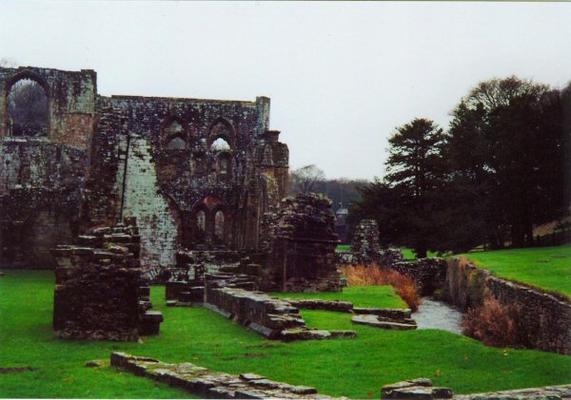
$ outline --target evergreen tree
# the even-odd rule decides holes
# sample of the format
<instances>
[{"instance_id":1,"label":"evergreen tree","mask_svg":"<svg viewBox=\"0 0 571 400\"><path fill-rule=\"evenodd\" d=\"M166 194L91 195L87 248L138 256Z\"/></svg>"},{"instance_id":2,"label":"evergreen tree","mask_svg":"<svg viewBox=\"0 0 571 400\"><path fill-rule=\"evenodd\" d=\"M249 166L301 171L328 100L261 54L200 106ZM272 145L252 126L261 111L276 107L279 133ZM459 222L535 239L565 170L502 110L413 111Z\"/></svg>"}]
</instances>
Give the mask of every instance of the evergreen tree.
<instances>
[{"instance_id":1,"label":"evergreen tree","mask_svg":"<svg viewBox=\"0 0 571 400\"><path fill-rule=\"evenodd\" d=\"M439 217L442 211L440 196L445 180L445 166L442 156L442 149L446 141L446 137L441 129L437 127L433 121L425 119L415 119L409 123L399 127L389 140L390 148L389 158L386 163L387 169L386 182L396 193L398 200L393 213L397 215L398 225L400 230L396 239L400 244L408 246L414 249L418 257L425 257L428 249L434 249L437 242L437 232L441 224Z\"/></svg>"}]
</instances>

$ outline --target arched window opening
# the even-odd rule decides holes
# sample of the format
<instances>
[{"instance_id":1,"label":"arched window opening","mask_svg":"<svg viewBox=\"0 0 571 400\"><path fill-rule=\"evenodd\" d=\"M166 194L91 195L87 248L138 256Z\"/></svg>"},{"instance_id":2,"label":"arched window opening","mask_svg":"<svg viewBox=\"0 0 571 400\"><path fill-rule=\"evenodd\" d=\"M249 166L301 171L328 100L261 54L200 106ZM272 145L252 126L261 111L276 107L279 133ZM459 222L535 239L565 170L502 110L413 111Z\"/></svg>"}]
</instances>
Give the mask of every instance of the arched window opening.
<instances>
[{"instance_id":1,"label":"arched window opening","mask_svg":"<svg viewBox=\"0 0 571 400\"><path fill-rule=\"evenodd\" d=\"M224 237L224 224L225 220L224 213L220 210L215 213L215 218L214 235L217 240L222 241L223 241Z\"/></svg>"},{"instance_id":2,"label":"arched window opening","mask_svg":"<svg viewBox=\"0 0 571 400\"><path fill-rule=\"evenodd\" d=\"M32 137L47 136L49 125L49 120L48 97L43 87L37 81L27 78L19 80L12 85L7 97L7 106L9 121L9 128L12 136L28 136Z\"/></svg>"},{"instance_id":3,"label":"arched window opening","mask_svg":"<svg viewBox=\"0 0 571 400\"><path fill-rule=\"evenodd\" d=\"M212 152L214 152L229 151L231 148L228 142L223 138L219 137L212 144L210 148Z\"/></svg>"},{"instance_id":4,"label":"arched window opening","mask_svg":"<svg viewBox=\"0 0 571 400\"><path fill-rule=\"evenodd\" d=\"M196 224L199 232L205 232L206 230L206 215L205 211L201 210L197 212L196 217Z\"/></svg>"},{"instance_id":5,"label":"arched window opening","mask_svg":"<svg viewBox=\"0 0 571 400\"><path fill-rule=\"evenodd\" d=\"M166 147L167 150L184 150L186 147L186 142L180 137L173 137L168 143Z\"/></svg>"}]
</instances>

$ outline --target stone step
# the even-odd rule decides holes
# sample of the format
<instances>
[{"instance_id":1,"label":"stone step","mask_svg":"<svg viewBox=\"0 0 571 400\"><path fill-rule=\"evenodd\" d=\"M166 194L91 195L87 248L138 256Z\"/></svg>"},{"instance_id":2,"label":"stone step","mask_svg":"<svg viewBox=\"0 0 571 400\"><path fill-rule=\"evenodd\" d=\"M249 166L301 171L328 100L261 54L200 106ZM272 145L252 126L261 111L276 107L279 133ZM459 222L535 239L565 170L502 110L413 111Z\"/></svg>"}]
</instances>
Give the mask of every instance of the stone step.
<instances>
[{"instance_id":1,"label":"stone step","mask_svg":"<svg viewBox=\"0 0 571 400\"><path fill-rule=\"evenodd\" d=\"M402 319L411 318L411 309L380 308L372 308L354 307L353 310L354 314L372 314L383 317L387 318L398 319Z\"/></svg>"},{"instance_id":2,"label":"stone step","mask_svg":"<svg viewBox=\"0 0 571 400\"><path fill-rule=\"evenodd\" d=\"M384 329L405 330L410 330L417 329L417 325L408 323L392 321L387 321L379 320L376 315L372 314L359 314L352 317L352 321L353 323L366 325Z\"/></svg>"},{"instance_id":3,"label":"stone step","mask_svg":"<svg viewBox=\"0 0 571 400\"><path fill-rule=\"evenodd\" d=\"M345 301L313 299L283 299L290 303L294 306L300 308L331 311L344 312L351 312L353 309L353 304Z\"/></svg>"}]
</instances>

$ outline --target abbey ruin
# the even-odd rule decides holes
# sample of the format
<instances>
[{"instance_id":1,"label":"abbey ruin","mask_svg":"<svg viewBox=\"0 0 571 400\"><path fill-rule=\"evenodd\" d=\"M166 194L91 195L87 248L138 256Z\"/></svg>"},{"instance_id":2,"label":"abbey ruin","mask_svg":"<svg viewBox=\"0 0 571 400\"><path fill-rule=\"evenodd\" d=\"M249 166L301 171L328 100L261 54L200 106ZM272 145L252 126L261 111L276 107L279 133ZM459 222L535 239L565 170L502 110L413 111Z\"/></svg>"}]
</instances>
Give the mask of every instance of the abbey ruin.
<instances>
[{"instance_id":1,"label":"abbey ruin","mask_svg":"<svg viewBox=\"0 0 571 400\"><path fill-rule=\"evenodd\" d=\"M59 244L73 242L74 238L94 227L111 226L127 218L135 217L140 231L142 268L152 277L163 268L175 265L175 255L178 249L202 249L255 250L259 248L262 215L285 197L288 177L288 147L279 141L280 131L269 130L270 98L258 97L253 101L238 101L130 96L103 96L98 93L96 72L92 70L70 71L32 67L0 68L0 263L4 268L25 267L51 267L55 262L49 250ZM21 109L22 96L15 98L14 92L23 84L39 86L41 100L34 103L35 110ZM25 123L21 112L34 113L35 123Z\"/></svg>"}]
</instances>

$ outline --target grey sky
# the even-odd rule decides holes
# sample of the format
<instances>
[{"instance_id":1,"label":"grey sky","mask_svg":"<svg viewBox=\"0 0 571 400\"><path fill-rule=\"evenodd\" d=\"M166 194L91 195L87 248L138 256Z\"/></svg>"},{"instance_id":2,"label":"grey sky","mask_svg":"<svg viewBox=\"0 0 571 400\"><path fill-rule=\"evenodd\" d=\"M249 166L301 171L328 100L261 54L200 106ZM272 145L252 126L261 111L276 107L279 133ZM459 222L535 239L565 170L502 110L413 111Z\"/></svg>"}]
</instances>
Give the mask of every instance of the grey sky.
<instances>
[{"instance_id":1,"label":"grey sky","mask_svg":"<svg viewBox=\"0 0 571 400\"><path fill-rule=\"evenodd\" d=\"M282 131L282 138L290 147L290 162L293 169L314 162L330 177L370 178L382 175L388 137L395 127L415 117L429 117L446 126L451 108L480 80L513 74L561 87L571 79L571 3L278 3L94 2L27 2L5 1L0 3L0 58L7 57L20 64L69 69L91 68L97 70L99 91L103 95L121 94L254 100L258 94L272 97L271 126Z\"/></svg>"}]
</instances>

